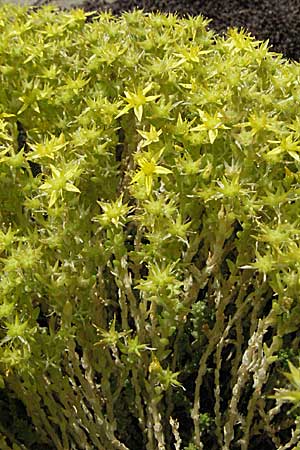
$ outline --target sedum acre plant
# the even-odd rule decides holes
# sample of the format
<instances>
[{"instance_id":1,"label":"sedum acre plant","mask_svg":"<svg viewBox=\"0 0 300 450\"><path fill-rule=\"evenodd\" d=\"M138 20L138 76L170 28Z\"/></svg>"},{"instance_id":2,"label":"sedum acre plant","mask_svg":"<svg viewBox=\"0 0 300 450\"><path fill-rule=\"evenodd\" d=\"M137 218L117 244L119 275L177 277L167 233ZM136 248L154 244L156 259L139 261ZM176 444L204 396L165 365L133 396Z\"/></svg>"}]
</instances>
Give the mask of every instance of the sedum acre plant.
<instances>
[{"instance_id":1,"label":"sedum acre plant","mask_svg":"<svg viewBox=\"0 0 300 450\"><path fill-rule=\"evenodd\" d=\"M267 42L259 42L242 30L230 29L227 37L218 37L207 29L208 21L200 17L180 19L173 15L128 13L117 19L108 13L92 16L79 9L64 13L49 6L38 10L7 6L0 8L0 267L0 449L201 450L296 449L300 444L300 423L297 409L284 406L286 401L299 399L288 383L298 391L300 254L299 185L300 151L299 88L300 66L269 51ZM293 371L285 378L289 366Z\"/></svg>"}]
</instances>

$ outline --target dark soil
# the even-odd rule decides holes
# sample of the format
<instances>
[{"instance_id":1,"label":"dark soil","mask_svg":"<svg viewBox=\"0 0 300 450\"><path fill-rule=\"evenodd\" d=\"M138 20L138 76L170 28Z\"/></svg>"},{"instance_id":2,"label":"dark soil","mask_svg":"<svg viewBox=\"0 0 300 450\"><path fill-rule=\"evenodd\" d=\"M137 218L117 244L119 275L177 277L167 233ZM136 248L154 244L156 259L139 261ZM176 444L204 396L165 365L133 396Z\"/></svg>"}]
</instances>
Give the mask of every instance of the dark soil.
<instances>
[{"instance_id":1,"label":"dark soil","mask_svg":"<svg viewBox=\"0 0 300 450\"><path fill-rule=\"evenodd\" d=\"M87 0L82 4L82 8L86 11L101 10L111 10L115 15L119 15L124 11L129 11L135 8L144 9L145 12L157 11L166 12L177 12L180 17L190 15L192 16L201 14L209 18L213 19L209 27L220 33L226 32L227 28L234 26L239 28L243 27L259 40L268 40L271 46L271 51L282 53L284 57L295 60L300 61L300 0L115 0L112 4L107 0Z\"/></svg>"}]
</instances>

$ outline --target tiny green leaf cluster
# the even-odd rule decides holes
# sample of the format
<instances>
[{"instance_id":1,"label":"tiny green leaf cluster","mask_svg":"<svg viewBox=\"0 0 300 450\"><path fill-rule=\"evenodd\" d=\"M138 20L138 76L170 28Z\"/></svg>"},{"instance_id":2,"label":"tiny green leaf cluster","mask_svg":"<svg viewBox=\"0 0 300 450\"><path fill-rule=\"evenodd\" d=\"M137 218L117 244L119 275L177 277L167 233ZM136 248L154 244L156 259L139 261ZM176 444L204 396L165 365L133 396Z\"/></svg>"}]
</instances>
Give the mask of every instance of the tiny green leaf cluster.
<instances>
[{"instance_id":1,"label":"tiny green leaf cluster","mask_svg":"<svg viewBox=\"0 0 300 450\"><path fill-rule=\"evenodd\" d=\"M0 14L0 398L16 399L24 405L31 430L27 435L18 432L0 415L0 448L9 449L49 448L54 449L157 450L256 448L261 431L278 449L300 446L300 420L287 421L281 403L299 401L299 369L288 361L291 373L283 377L280 368L285 355L298 355L300 316L300 221L299 217L300 121L300 66L270 51L267 42L259 42L243 30L229 29L227 37L219 37L206 28L209 22L202 17L179 19L175 15L151 14L135 11L116 18L109 13L87 14L80 9L64 12L48 6L39 10L3 5Z\"/></svg>"}]
</instances>

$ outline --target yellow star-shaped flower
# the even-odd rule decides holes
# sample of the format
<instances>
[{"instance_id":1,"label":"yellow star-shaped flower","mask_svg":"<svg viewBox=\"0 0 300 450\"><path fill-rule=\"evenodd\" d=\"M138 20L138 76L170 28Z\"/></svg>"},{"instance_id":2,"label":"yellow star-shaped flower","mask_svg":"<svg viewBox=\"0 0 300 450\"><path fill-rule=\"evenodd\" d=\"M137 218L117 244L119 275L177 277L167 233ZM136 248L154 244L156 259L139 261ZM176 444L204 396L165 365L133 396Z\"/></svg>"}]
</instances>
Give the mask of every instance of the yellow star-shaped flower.
<instances>
[{"instance_id":1,"label":"yellow star-shaped flower","mask_svg":"<svg viewBox=\"0 0 300 450\"><path fill-rule=\"evenodd\" d=\"M140 169L132 179L131 183L134 183L140 181L145 184L146 192L149 196L152 190L153 180L155 174L167 174L172 173L172 171L157 164L157 163L163 152L165 148L162 148L159 152L154 155L148 154L150 153L145 153L136 157L138 165L140 166Z\"/></svg>"}]
</instances>

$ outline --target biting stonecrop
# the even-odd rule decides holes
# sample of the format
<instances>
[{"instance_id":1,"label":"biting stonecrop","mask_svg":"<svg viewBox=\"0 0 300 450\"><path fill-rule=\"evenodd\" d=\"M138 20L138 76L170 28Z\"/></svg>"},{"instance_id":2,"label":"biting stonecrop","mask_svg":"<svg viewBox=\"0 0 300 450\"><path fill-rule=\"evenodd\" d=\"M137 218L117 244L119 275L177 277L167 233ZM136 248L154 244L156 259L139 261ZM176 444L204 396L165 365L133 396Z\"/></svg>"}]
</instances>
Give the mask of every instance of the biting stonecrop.
<instances>
[{"instance_id":1,"label":"biting stonecrop","mask_svg":"<svg viewBox=\"0 0 300 450\"><path fill-rule=\"evenodd\" d=\"M160 151L153 155L151 152L144 152L136 155L136 158L139 168L138 172L132 177L131 183L139 182L145 189L146 193L148 196L151 194L154 178L155 175L168 174L172 173L172 171L168 169L157 164L164 151L164 147Z\"/></svg>"},{"instance_id":2,"label":"biting stonecrop","mask_svg":"<svg viewBox=\"0 0 300 450\"><path fill-rule=\"evenodd\" d=\"M47 5L41 9L3 5L0 10L0 411L0 448L6 450L32 448L129 450L246 449L274 445L281 450L300 446L300 423L296 415L287 418L282 402L299 403L298 335L300 324L300 227L299 212L300 126L299 65L269 51L268 43L256 41L246 30L229 29L226 37L219 37L207 28L209 21L200 16L179 19L176 15L127 13L116 19L110 12L95 14L80 9L64 12ZM280 376L289 365L290 373Z\"/></svg>"}]
</instances>

